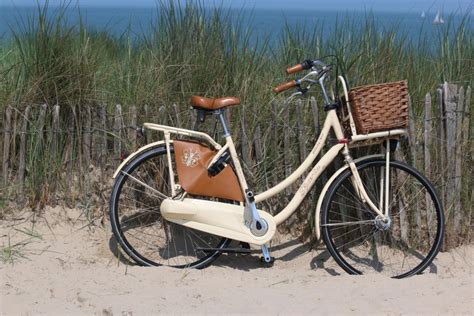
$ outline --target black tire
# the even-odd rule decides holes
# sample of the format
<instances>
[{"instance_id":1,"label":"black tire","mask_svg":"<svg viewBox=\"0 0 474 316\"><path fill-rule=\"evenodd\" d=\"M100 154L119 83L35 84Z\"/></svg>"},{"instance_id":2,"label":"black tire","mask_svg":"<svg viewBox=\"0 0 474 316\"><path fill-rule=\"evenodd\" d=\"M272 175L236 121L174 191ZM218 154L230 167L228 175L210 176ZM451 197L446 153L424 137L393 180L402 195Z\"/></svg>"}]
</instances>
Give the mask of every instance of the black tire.
<instances>
[{"instance_id":1,"label":"black tire","mask_svg":"<svg viewBox=\"0 0 474 316\"><path fill-rule=\"evenodd\" d=\"M206 251L196 248L211 248L218 249L227 247L231 240L165 221L161 216L159 208L163 198L158 192L169 198L171 192L169 182L166 148L162 145L140 154L128 163L117 176L112 190L109 208L112 231L118 243L125 252L137 263L144 266L158 266L162 265L180 268L204 268L217 258L220 254L219 250L211 251ZM172 161L174 161L174 151L171 146Z\"/></svg>"},{"instance_id":2,"label":"black tire","mask_svg":"<svg viewBox=\"0 0 474 316\"><path fill-rule=\"evenodd\" d=\"M356 196L351 180L352 172L348 169L338 176L328 190L323 202L321 224L323 239L329 251L339 265L349 274L364 274L375 273L387 275L394 278L401 278L420 273L429 266L439 251L444 236L444 212L439 198L430 182L414 168L401 162L390 161L390 191L389 206L391 223L387 225L379 220L373 210ZM385 162L384 158L360 162L357 167L366 190L372 201L380 201L380 177L384 178Z\"/></svg>"}]
</instances>

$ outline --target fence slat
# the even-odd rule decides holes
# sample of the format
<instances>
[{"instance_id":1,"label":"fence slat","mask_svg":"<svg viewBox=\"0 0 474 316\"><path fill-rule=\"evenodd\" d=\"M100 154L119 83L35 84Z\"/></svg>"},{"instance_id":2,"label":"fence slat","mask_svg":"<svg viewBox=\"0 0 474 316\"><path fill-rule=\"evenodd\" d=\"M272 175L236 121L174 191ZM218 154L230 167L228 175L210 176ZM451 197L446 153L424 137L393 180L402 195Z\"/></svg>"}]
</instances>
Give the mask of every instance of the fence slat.
<instances>
[{"instance_id":1,"label":"fence slat","mask_svg":"<svg viewBox=\"0 0 474 316\"><path fill-rule=\"evenodd\" d=\"M114 139L114 159L119 160L121 156L122 150L122 114L121 105L117 104L115 108L114 123L114 134L115 132Z\"/></svg>"},{"instance_id":2,"label":"fence slat","mask_svg":"<svg viewBox=\"0 0 474 316\"><path fill-rule=\"evenodd\" d=\"M291 159L290 138L290 134L289 127L290 119L289 104L285 102L284 107L284 120L285 124L283 141L284 141L283 145L284 149L284 162L285 178L288 178L291 173ZM292 189L292 185L285 190L288 195L292 193Z\"/></svg>"},{"instance_id":3,"label":"fence slat","mask_svg":"<svg viewBox=\"0 0 474 316\"><path fill-rule=\"evenodd\" d=\"M99 163L103 168L106 161L107 149L107 141L108 137L107 132L107 108L105 104L104 104L100 106L99 121L99 125L101 130L100 135L101 135L101 139L99 147L99 154L98 159Z\"/></svg>"},{"instance_id":4,"label":"fence slat","mask_svg":"<svg viewBox=\"0 0 474 316\"><path fill-rule=\"evenodd\" d=\"M408 98L409 120L409 136L410 148L411 164L416 168L418 164L418 141L416 125L416 121L413 113L411 96L409 94ZM420 238L422 223L422 216L421 212L416 212L414 218L415 216L415 223L412 223L409 228L415 230L418 238ZM416 200L414 201L415 209L418 209L418 201Z\"/></svg>"},{"instance_id":5,"label":"fence slat","mask_svg":"<svg viewBox=\"0 0 474 316\"><path fill-rule=\"evenodd\" d=\"M307 156L306 150L305 139L306 139L304 131L304 117L303 110L304 110L302 101L298 100L296 105L297 123L298 140L299 148L299 160L301 164Z\"/></svg>"},{"instance_id":6,"label":"fence slat","mask_svg":"<svg viewBox=\"0 0 474 316\"><path fill-rule=\"evenodd\" d=\"M67 145L64 158L64 163L67 164L66 175L66 199L69 205L71 205L75 197L72 195L74 182L74 143L76 142L75 131L75 126L77 125L76 116L75 106L72 106L72 110L70 113L70 122L68 126L67 133Z\"/></svg>"},{"instance_id":7,"label":"fence slat","mask_svg":"<svg viewBox=\"0 0 474 316\"><path fill-rule=\"evenodd\" d=\"M315 135L319 135L320 131L320 118L319 111L316 98L315 97L311 97L311 105L313 116L314 123Z\"/></svg>"},{"instance_id":8,"label":"fence slat","mask_svg":"<svg viewBox=\"0 0 474 316\"><path fill-rule=\"evenodd\" d=\"M280 169L277 162L279 159L280 155L279 140L278 136L279 132L278 119L278 104L274 99L271 103L271 121L272 119L271 128L271 140L273 157L272 168L272 182L275 186L279 181Z\"/></svg>"},{"instance_id":9,"label":"fence slat","mask_svg":"<svg viewBox=\"0 0 474 316\"><path fill-rule=\"evenodd\" d=\"M241 118L241 148L241 156L244 163L245 168L249 170L250 170L251 165L251 161L249 145L249 140L247 135L248 133L248 128L245 114L243 114Z\"/></svg>"},{"instance_id":10,"label":"fence slat","mask_svg":"<svg viewBox=\"0 0 474 316\"><path fill-rule=\"evenodd\" d=\"M131 146L132 151L135 151L137 147L137 134L136 130L137 126L137 110L135 105L132 105L130 111L130 119L131 125L129 129L128 130L128 136Z\"/></svg>"},{"instance_id":11,"label":"fence slat","mask_svg":"<svg viewBox=\"0 0 474 316\"><path fill-rule=\"evenodd\" d=\"M263 147L261 142L262 138L260 125L258 124L256 125L254 136L254 140L255 156L257 163L261 163L263 160Z\"/></svg>"},{"instance_id":12,"label":"fence slat","mask_svg":"<svg viewBox=\"0 0 474 316\"><path fill-rule=\"evenodd\" d=\"M464 90L461 86L458 91L457 107L455 116L456 120L455 144L454 181L454 192L453 196L454 202L453 208L454 214L454 228L456 232L461 232L461 227L462 219L464 216L463 211L461 207L462 173L461 175L462 169L461 170L463 158L461 154L465 151L462 146L464 142L463 141L463 122L464 100ZM458 239L461 236L457 233Z\"/></svg>"},{"instance_id":13,"label":"fence slat","mask_svg":"<svg viewBox=\"0 0 474 316\"><path fill-rule=\"evenodd\" d=\"M183 128L180 115L179 108L177 104L175 102L172 106L174 111L174 114L176 119L175 121L176 127Z\"/></svg>"},{"instance_id":14,"label":"fence slat","mask_svg":"<svg viewBox=\"0 0 474 316\"><path fill-rule=\"evenodd\" d=\"M84 162L86 169L90 166L91 158L91 140L92 122L92 118L90 105L85 107L84 120L83 132L82 151L83 149Z\"/></svg>"},{"instance_id":15,"label":"fence slat","mask_svg":"<svg viewBox=\"0 0 474 316\"><path fill-rule=\"evenodd\" d=\"M20 138L20 142L19 163L18 176L19 190L22 195L24 191L25 170L26 168L26 141L28 128L29 118L31 107L27 106L24 113L23 118L23 122L21 127Z\"/></svg>"},{"instance_id":16,"label":"fence slat","mask_svg":"<svg viewBox=\"0 0 474 316\"><path fill-rule=\"evenodd\" d=\"M446 229L448 236L452 238L455 234L453 230L454 228L453 214L454 198L454 180L455 164L452 158L453 153L455 153L456 129L456 110L457 86L449 84L446 81L443 85L443 90L444 96L443 100L445 104L446 144L446 155L451 158L446 160L446 167L447 171L446 176L446 184L447 186L445 207L448 212Z\"/></svg>"},{"instance_id":17,"label":"fence slat","mask_svg":"<svg viewBox=\"0 0 474 316\"><path fill-rule=\"evenodd\" d=\"M61 138L60 131L60 108L58 104L53 106L52 117L52 125L50 145L51 147L51 155L53 163L59 163L60 157L59 152L60 136ZM51 200L53 205L56 205L57 201L56 194L57 183L55 180L52 184L51 193ZM50 171L51 173L51 168Z\"/></svg>"},{"instance_id":18,"label":"fence slat","mask_svg":"<svg viewBox=\"0 0 474 316\"><path fill-rule=\"evenodd\" d=\"M52 153L52 157L55 162L59 159L59 154L60 132L60 106L56 104L53 108L52 130L51 147Z\"/></svg>"},{"instance_id":19,"label":"fence slat","mask_svg":"<svg viewBox=\"0 0 474 316\"><path fill-rule=\"evenodd\" d=\"M445 140L445 115L443 97L443 91L440 87L437 90L437 99L438 121L438 133L437 140L438 138L437 163L438 168L437 172L440 176L441 198L444 205L446 202L446 192L445 188L446 170L446 163ZM445 206L445 215L447 215L446 204Z\"/></svg>"},{"instance_id":20,"label":"fence slat","mask_svg":"<svg viewBox=\"0 0 474 316\"><path fill-rule=\"evenodd\" d=\"M463 134L465 135L464 140L463 147L466 152L466 158L468 154L471 158L471 164L474 156L474 145L472 142L474 139L474 129L471 125L470 129L472 111L471 98L471 85L466 89L465 104L465 109L463 125ZM474 194L474 177L470 176L471 177L467 176L465 181L467 188L471 187L470 194L470 199L466 199L468 207L468 211L466 223L465 227L468 235L472 232L471 228L473 224ZM471 141L470 147L468 140L472 140ZM468 162L467 158L464 163ZM465 166L471 168L473 166Z\"/></svg>"},{"instance_id":21,"label":"fence slat","mask_svg":"<svg viewBox=\"0 0 474 316\"><path fill-rule=\"evenodd\" d=\"M425 97L424 112L424 170L425 176L429 179L431 179L432 170L431 169L431 153L430 151L432 147L432 132L433 127L432 118L432 105L431 94L427 93ZM427 216L425 220L426 220L428 227L431 227L432 220L431 216L432 212L431 205L431 197L427 191L425 194L425 204L428 208L426 211ZM428 234L432 233L428 229ZM429 236L430 238L433 236Z\"/></svg>"},{"instance_id":22,"label":"fence slat","mask_svg":"<svg viewBox=\"0 0 474 316\"><path fill-rule=\"evenodd\" d=\"M12 109L9 105L8 107L7 105L5 113L4 129L3 158L3 164L2 168L3 172L3 184L4 190L6 190L8 182L9 172L9 160L10 148L11 132L12 126L11 122L12 114Z\"/></svg>"},{"instance_id":23,"label":"fence slat","mask_svg":"<svg viewBox=\"0 0 474 316\"><path fill-rule=\"evenodd\" d=\"M408 105L409 113L409 134L410 152L411 164L416 167L417 163L417 148L418 146L417 141L417 137L415 120L411 104L411 99L410 95L408 100L409 104L409 107Z\"/></svg>"}]
</instances>

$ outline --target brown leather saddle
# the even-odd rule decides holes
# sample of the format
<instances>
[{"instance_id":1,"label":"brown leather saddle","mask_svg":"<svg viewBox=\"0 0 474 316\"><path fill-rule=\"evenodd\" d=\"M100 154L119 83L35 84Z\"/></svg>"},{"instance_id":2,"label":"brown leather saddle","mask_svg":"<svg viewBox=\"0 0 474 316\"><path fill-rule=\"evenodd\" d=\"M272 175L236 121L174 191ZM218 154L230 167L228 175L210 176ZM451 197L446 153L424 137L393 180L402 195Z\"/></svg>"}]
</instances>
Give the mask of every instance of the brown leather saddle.
<instances>
[{"instance_id":1,"label":"brown leather saddle","mask_svg":"<svg viewBox=\"0 0 474 316\"><path fill-rule=\"evenodd\" d=\"M211 98L207 98L199 96L191 96L191 105L196 108L210 111L222 109L230 106L239 105L241 99L233 97Z\"/></svg>"}]
</instances>

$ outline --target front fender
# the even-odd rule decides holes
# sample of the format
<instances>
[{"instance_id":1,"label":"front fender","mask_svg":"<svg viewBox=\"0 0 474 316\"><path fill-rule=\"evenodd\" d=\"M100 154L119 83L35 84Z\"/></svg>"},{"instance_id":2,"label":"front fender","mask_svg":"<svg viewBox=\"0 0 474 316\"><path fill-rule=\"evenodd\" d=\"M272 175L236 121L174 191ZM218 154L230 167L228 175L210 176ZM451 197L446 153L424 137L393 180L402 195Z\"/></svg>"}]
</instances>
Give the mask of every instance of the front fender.
<instances>
[{"instance_id":1,"label":"front fender","mask_svg":"<svg viewBox=\"0 0 474 316\"><path fill-rule=\"evenodd\" d=\"M153 148L154 147L159 146L165 144L165 140L154 142L140 148L136 151L131 154L124 160L122 162L118 167L114 173L113 176L114 180L122 168L127 165L130 161L138 155ZM170 140L170 144L174 141Z\"/></svg>"},{"instance_id":2,"label":"front fender","mask_svg":"<svg viewBox=\"0 0 474 316\"><path fill-rule=\"evenodd\" d=\"M321 192L318 201L315 214L315 228L316 238L319 240L321 236L320 229L320 213L322 204L325 196L330 186L334 181L341 173L350 167L346 165L336 171L326 183ZM375 158L384 158L384 155L379 154L375 155L370 155L359 158L354 160L356 165L367 160L372 160Z\"/></svg>"}]
</instances>

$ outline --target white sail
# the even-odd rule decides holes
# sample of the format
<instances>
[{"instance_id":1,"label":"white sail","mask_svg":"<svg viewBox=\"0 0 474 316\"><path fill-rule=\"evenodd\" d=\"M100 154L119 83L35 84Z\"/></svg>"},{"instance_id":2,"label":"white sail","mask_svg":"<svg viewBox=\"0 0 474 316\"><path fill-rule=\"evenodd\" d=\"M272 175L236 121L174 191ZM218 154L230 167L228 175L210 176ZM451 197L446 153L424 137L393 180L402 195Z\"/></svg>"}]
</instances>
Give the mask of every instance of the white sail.
<instances>
[{"instance_id":1,"label":"white sail","mask_svg":"<svg viewBox=\"0 0 474 316\"><path fill-rule=\"evenodd\" d=\"M426 14L425 16L425 11L422 11L421 16L421 18L425 18Z\"/></svg>"},{"instance_id":2,"label":"white sail","mask_svg":"<svg viewBox=\"0 0 474 316\"><path fill-rule=\"evenodd\" d=\"M441 16L439 11L438 11L432 23L435 25L442 24L444 23L444 21Z\"/></svg>"}]
</instances>

